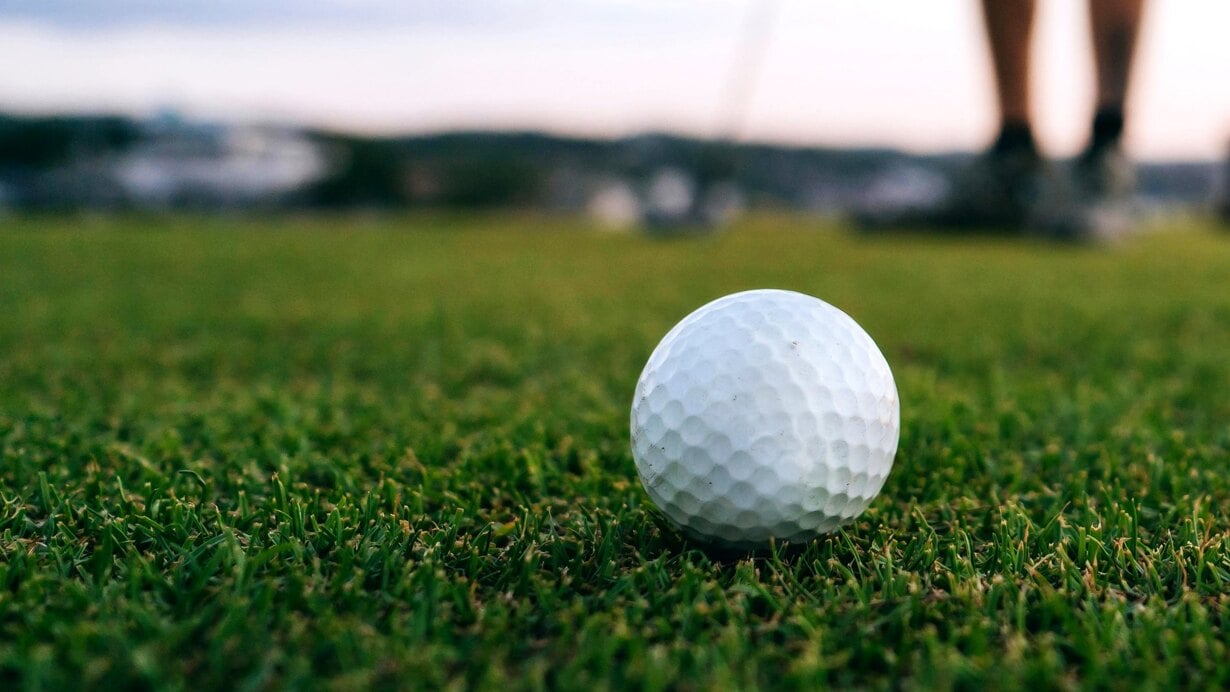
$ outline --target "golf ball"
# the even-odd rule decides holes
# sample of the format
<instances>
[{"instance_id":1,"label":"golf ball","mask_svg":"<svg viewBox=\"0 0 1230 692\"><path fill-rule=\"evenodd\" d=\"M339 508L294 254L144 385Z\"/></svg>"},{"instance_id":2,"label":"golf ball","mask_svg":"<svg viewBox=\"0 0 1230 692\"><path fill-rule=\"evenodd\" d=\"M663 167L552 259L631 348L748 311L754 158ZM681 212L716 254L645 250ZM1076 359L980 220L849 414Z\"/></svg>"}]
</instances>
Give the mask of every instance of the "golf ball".
<instances>
[{"instance_id":1,"label":"golf ball","mask_svg":"<svg viewBox=\"0 0 1230 692\"><path fill-rule=\"evenodd\" d=\"M757 547L772 539L800 542L831 531L862 513L880 490L892 466L899 438L899 401L889 365L869 335L847 314L817 298L786 290L753 290L723 297L701 307L678 323L655 348L637 383L631 414L631 442L638 473L650 498L670 520L694 538L735 547Z\"/></svg>"}]
</instances>

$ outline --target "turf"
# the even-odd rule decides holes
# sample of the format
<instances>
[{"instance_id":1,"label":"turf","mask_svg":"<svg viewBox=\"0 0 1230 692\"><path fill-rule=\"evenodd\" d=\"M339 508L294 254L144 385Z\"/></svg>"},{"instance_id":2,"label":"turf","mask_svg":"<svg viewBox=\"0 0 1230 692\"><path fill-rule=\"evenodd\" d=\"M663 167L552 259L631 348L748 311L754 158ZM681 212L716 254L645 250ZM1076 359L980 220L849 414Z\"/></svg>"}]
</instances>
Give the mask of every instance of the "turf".
<instances>
[{"instance_id":1,"label":"turf","mask_svg":"<svg viewBox=\"0 0 1230 692\"><path fill-rule=\"evenodd\" d=\"M718 238L672 242L599 234L577 222L513 215L383 218L5 218L0 236L0 687L298 688L437 687L712 689L758 687L962 688L1198 688L1230 686L1230 235L1193 223L1174 224L1118 249L1089 249L996 239L858 238L822 221L759 216ZM896 464L882 495L852 526L808 545L752 557L711 556L682 541L657 515L638 483L628 446L627 411L635 379L654 344L674 322L709 298L765 285L811 292L847 310L876 338L896 371L904 425Z\"/></svg>"}]
</instances>

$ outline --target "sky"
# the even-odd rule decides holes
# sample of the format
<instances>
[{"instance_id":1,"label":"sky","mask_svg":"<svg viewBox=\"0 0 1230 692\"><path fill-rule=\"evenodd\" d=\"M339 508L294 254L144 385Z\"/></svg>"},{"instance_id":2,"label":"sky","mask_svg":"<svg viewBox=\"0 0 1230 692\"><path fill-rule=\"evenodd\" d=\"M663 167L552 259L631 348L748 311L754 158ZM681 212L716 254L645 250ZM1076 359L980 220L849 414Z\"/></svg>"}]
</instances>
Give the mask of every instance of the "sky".
<instances>
[{"instance_id":1,"label":"sky","mask_svg":"<svg viewBox=\"0 0 1230 692\"><path fill-rule=\"evenodd\" d=\"M924 152L981 148L993 135L995 119L991 78L975 0L462 0L0 0L0 64L20 67L0 70L0 110L24 112L115 112L139 116L171 109L199 118L288 122L370 133L410 133L460 129L539 129L584 136L617 136L650 130L709 136L736 133L745 139L828 146L889 146ZM1129 152L1145 159L1221 159L1230 143L1230 42L1224 40L1230 8L1225 0L1151 0L1130 100ZM1079 150L1087 134L1093 83L1084 4L1068 0L1041 0L1036 36L1034 97L1038 134L1047 151L1061 156ZM761 34L764 51L748 49Z\"/></svg>"}]
</instances>

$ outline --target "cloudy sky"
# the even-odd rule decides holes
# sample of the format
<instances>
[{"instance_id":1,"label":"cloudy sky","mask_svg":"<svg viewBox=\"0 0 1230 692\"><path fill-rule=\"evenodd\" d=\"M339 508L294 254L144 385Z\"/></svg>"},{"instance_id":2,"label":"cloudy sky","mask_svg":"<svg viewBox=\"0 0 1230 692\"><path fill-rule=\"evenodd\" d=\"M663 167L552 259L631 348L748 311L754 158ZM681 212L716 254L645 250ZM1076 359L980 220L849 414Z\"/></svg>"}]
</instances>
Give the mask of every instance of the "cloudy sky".
<instances>
[{"instance_id":1,"label":"cloudy sky","mask_svg":"<svg viewBox=\"0 0 1230 692\"><path fill-rule=\"evenodd\" d=\"M443 0L3 0L0 11L0 111L109 111L140 114L171 108L199 117L288 121L370 132L417 132L459 128L538 128L583 135L617 135L652 129L703 135L721 134L731 117L729 90L747 36L749 0ZM990 81L975 0L892 1L778 0L754 91L750 90L741 133L748 138L810 144L898 146L920 151L976 148L991 136L994 122ZM1230 43L1224 40L1230 8L1225 0L1152 0L1132 100L1129 147L1144 158L1219 158L1230 141ZM1083 144L1093 86L1082 2L1043 0L1038 35L1036 105L1044 145L1055 154L1071 153Z\"/></svg>"}]
</instances>

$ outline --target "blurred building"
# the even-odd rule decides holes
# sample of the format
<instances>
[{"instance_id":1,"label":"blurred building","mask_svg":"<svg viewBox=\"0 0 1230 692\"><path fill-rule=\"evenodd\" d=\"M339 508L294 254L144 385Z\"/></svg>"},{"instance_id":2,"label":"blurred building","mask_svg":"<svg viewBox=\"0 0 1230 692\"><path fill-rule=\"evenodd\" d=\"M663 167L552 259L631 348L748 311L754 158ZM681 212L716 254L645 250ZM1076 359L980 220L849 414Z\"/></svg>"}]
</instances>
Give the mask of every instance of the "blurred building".
<instances>
[{"instance_id":1,"label":"blurred building","mask_svg":"<svg viewBox=\"0 0 1230 692\"><path fill-rule=\"evenodd\" d=\"M191 208L206 209L281 205L323 176L328 168L322 148L303 133L292 128L191 122L167 113L145 121L100 121L95 118L6 120L0 148L0 205L52 209L79 208Z\"/></svg>"},{"instance_id":2,"label":"blurred building","mask_svg":"<svg viewBox=\"0 0 1230 692\"><path fill-rule=\"evenodd\" d=\"M287 128L191 123L165 116L145 124L140 141L129 150L109 161L108 165L127 204L143 208L222 208L277 205L322 177L326 171L326 159L320 147L301 132Z\"/></svg>"}]
</instances>

